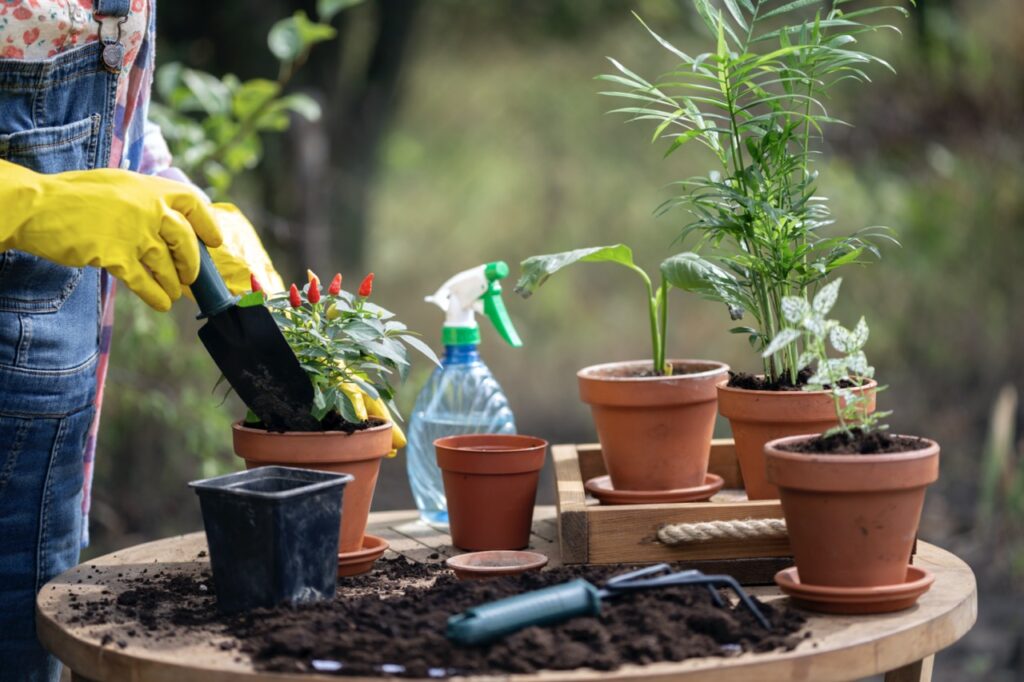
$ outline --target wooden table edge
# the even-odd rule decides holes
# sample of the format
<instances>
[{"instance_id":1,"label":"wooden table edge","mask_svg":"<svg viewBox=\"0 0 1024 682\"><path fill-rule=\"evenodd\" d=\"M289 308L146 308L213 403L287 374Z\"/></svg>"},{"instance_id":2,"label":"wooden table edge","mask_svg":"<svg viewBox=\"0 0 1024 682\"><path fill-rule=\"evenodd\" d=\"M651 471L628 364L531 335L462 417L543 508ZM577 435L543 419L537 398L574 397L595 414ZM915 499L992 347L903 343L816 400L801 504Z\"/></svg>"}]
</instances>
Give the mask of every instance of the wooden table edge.
<instances>
[{"instance_id":1,"label":"wooden table edge","mask_svg":"<svg viewBox=\"0 0 1024 682\"><path fill-rule=\"evenodd\" d=\"M533 675L495 675L459 677L464 680L494 680L554 682L558 680L569 682L588 679L631 680L639 679L665 681L699 678L702 682L740 682L755 678L761 681L801 679L841 682L897 670L912 669L921 661L930 670L930 657L961 638L975 622L977 613L977 586L971 567L951 553L922 541L919 548L919 560L925 563L942 561L953 577L970 582L958 602L949 609L931 619L896 630L882 639L863 641L824 650L813 648L812 640L803 642L793 651L743 655L733 658L711 659L692 659L678 663L666 662L641 667L629 666L610 672L583 669L571 671L546 671ZM203 682L228 682L260 680L264 682L322 682L339 679L333 676L255 673L250 670L199 668L164 658L140 658L130 650L96 646L95 640L73 635L39 607L37 602L37 630L40 640L77 674L77 679L105 682L138 681L167 682L197 678L200 671ZM387 512L370 516L372 525L409 520L410 512ZM135 546L134 550L186 537L178 536ZM354 681L381 680L377 678L348 677ZM97 562L114 555L108 555L89 562Z\"/></svg>"}]
</instances>

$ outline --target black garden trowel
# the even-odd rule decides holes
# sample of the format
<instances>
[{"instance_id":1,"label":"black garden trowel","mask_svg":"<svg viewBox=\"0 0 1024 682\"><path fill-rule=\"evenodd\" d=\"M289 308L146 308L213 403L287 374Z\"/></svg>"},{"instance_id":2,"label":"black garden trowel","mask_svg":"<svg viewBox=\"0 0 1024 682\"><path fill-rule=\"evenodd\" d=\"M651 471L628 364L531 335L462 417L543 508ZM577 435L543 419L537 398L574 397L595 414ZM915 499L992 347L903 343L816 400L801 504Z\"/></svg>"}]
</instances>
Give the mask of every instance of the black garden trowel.
<instances>
[{"instance_id":1,"label":"black garden trowel","mask_svg":"<svg viewBox=\"0 0 1024 682\"><path fill-rule=\"evenodd\" d=\"M207 320L198 334L206 349L237 394L269 431L308 431L317 429L317 423L311 412L314 388L266 307L262 305L247 307L237 305L238 299L228 290L205 245L200 242L200 273L190 288L201 312L198 318Z\"/></svg>"}]
</instances>

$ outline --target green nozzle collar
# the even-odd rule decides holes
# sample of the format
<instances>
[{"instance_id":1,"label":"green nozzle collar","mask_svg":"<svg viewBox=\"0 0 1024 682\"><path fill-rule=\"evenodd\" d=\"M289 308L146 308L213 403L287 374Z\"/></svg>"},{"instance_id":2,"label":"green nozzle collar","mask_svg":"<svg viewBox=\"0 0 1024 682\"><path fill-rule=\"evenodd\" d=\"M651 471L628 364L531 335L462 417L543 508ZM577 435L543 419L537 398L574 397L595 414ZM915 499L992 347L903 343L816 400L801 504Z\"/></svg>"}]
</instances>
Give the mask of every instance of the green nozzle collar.
<instances>
[{"instance_id":1,"label":"green nozzle collar","mask_svg":"<svg viewBox=\"0 0 1024 682\"><path fill-rule=\"evenodd\" d=\"M454 345L479 345L481 341L480 331L478 327L452 327L444 326L442 332L442 343L447 346Z\"/></svg>"},{"instance_id":2,"label":"green nozzle collar","mask_svg":"<svg viewBox=\"0 0 1024 682\"><path fill-rule=\"evenodd\" d=\"M507 263L503 261L497 261L486 264L485 269L485 275L489 282L493 282L508 277L510 273L510 269Z\"/></svg>"}]
</instances>

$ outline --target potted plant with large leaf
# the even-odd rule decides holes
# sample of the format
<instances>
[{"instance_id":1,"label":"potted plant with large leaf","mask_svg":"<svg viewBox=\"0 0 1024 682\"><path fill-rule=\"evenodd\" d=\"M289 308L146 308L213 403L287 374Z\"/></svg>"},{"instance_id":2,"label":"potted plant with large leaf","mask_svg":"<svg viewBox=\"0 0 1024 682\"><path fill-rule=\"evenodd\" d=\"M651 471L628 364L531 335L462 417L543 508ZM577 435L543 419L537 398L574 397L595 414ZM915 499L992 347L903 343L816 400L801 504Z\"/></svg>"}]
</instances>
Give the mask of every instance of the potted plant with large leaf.
<instances>
[{"instance_id":1,"label":"potted plant with large leaf","mask_svg":"<svg viewBox=\"0 0 1024 682\"><path fill-rule=\"evenodd\" d=\"M865 22L885 11L907 12L894 5L861 5L847 12L844 1L724 0L718 8L708 0L693 1L715 44L713 50L693 57L647 29L680 63L651 83L613 59L617 73L599 77L621 88L603 94L628 100L629 106L614 110L639 120L656 122L653 140L669 140L666 156L695 141L710 151L718 167L710 173L678 182L683 194L661 204L658 215L679 206L688 208L694 219L683 228L679 239L696 238L695 248L681 264L688 270L677 277L674 285L727 305L731 318L748 320L730 331L745 335L760 354L784 327L787 296L803 300L823 286L836 268L879 256L878 241L894 241L886 228L865 228L847 236L827 236L823 231L833 222L825 198L816 195L816 175L811 162L825 125L836 122L821 102L842 80L867 81L865 69L876 64L891 69L883 59L856 48L858 35L888 27ZM719 410L731 423L746 490L751 499L777 497L777 491L764 477L763 443L785 435L824 431L837 423L827 391L802 391L811 373L802 338L795 337L783 352L764 356L760 374L734 374L719 386ZM873 409L872 383L858 388L868 393L866 409Z\"/></svg>"},{"instance_id":2,"label":"potted plant with large leaf","mask_svg":"<svg viewBox=\"0 0 1024 682\"><path fill-rule=\"evenodd\" d=\"M317 276L310 271L308 284L301 290L293 283L288 291L266 295L254 278L253 291L241 304L266 304L311 382L314 390L313 414L320 430L304 432L269 432L252 415L233 426L234 450L249 466L280 465L348 473L354 477L345 492L339 546L340 554L352 554L363 550L366 523L382 459L406 444L404 434L392 417L398 413L394 403L394 380L404 380L410 366L407 347L415 348L437 363L434 353L387 310L369 301L373 286L373 274L366 276L355 294L343 291L341 274L336 275L324 291Z\"/></svg>"},{"instance_id":3,"label":"potted plant with large leaf","mask_svg":"<svg viewBox=\"0 0 1024 682\"><path fill-rule=\"evenodd\" d=\"M634 263L631 248L621 244L532 257L524 260L516 291L527 298L554 273L571 264L582 262L607 262L626 267L643 281L651 340L651 360L618 362L584 368L577 373L581 399L591 407L612 489L620 491L678 491L680 500L708 498L721 484L721 479L709 481L707 471L716 412L716 385L727 376L728 366L716 361L667 359L668 301L669 291L690 276L692 254L670 257L660 265L660 281L656 287L650 276ZM651 501L667 501L664 496L652 495Z\"/></svg>"},{"instance_id":4,"label":"potted plant with large leaf","mask_svg":"<svg viewBox=\"0 0 1024 682\"><path fill-rule=\"evenodd\" d=\"M811 302L794 296L784 299L785 325L764 351L764 357L787 353L799 339L813 371L803 391L824 392L831 402L837 425L821 434L799 435L772 440L765 445L768 481L779 487L796 568L779 572L775 581L802 604L814 609L840 613L884 612L908 607L930 586L932 578L926 569L908 566L927 487L938 478L939 444L924 438L890 434L880 420L890 413L872 412L868 396L856 390L874 375L863 350L869 332L863 316L851 331L828 317L840 285L838 278L820 291Z\"/></svg>"}]
</instances>

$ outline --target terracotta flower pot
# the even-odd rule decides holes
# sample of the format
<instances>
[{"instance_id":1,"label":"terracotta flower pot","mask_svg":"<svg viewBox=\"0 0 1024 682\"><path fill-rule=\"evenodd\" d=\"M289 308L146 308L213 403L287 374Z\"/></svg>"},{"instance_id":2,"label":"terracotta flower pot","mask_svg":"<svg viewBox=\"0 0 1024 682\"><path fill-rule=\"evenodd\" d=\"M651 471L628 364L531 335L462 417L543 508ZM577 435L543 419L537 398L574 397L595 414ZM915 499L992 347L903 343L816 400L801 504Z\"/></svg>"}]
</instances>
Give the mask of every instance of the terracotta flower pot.
<instances>
[{"instance_id":1,"label":"terracotta flower pot","mask_svg":"<svg viewBox=\"0 0 1024 682\"><path fill-rule=\"evenodd\" d=\"M447 499L450 531L454 546L469 550L518 550L528 546L537 487L548 443L542 439L528 436L505 434L470 434L445 437L434 441L438 465L442 471L445 493Z\"/></svg>"},{"instance_id":2,"label":"terracotta flower pot","mask_svg":"<svg viewBox=\"0 0 1024 682\"><path fill-rule=\"evenodd\" d=\"M341 431L315 432L293 432L277 433L246 427L237 421L233 426L233 443L235 453L245 460L247 468L271 465L289 466L324 471L348 473L355 478L345 489L340 526L339 553L348 553L362 549L363 539L381 461L392 449L392 426L390 422L383 422L376 426L349 434Z\"/></svg>"},{"instance_id":3,"label":"terracotta flower pot","mask_svg":"<svg viewBox=\"0 0 1024 682\"><path fill-rule=\"evenodd\" d=\"M926 487L938 478L940 448L934 441L922 439L926 445L920 449L901 453L870 455L813 455L784 451L779 446L816 437L806 435L773 440L765 445L768 480L778 486L792 550L801 582L816 586L847 587L870 587L902 584L906 581L911 553L923 505Z\"/></svg>"},{"instance_id":4,"label":"terracotta flower pot","mask_svg":"<svg viewBox=\"0 0 1024 682\"><path fill-rule=\"evenodd\" d=\"M697 360L668 360L680 373L669 376L636 376L640 372L651 371L651 361L618 362L587 367L577 373L581 400L590 405L607 470L614 489L648 491L688 488L703 484L707 471L716 412L716 385L726 377L729 367L721 362Z\"/></svg>"},{"instance_id":5,"label":"terracotta flower pot","mask_svg":"<svg viewBox=\"0 0 1024 682\"><path fill-rule=\"evenodd\" d=\"M779 498L779 490L766 479L765 471L764 446L769 441L790 436L824 432L838 425L831 393L823 391L762 391L729 387L725 379L718 384L718 408L720 413L730 421L736 452L748 498L754 500ZM872 379L866 386L857 390L870 390L868 410L874 411L876 382Z\"/></svg>"}]
</instances>

